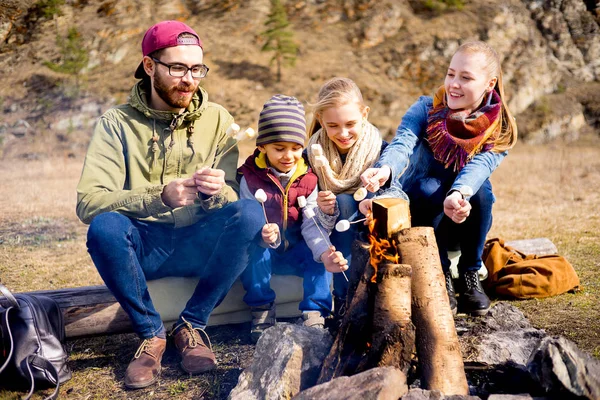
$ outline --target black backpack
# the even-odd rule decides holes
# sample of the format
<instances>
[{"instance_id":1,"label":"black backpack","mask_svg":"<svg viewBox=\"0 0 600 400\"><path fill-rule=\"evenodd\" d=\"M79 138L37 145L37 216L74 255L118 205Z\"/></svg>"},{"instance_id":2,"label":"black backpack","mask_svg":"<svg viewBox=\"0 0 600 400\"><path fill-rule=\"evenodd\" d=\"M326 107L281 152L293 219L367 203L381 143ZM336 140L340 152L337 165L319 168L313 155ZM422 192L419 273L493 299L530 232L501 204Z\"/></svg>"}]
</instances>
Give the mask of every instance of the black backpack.
<instances>
[{"instance_id":1,"label":"black backpack","mask_svg":"<svg viewBox=\"0 0 600 400\"><path fill-rule=\"evenodd\" d=\"M46 399L54 399L58 396L59 384L71 379L71 372L67 364L68 355L64 345L65 339L65 331L62 313L59 306L55 300L45 296L18 294L14 296L4 285L0 284L0 292L4 295L4 299L0 298L0 381L3 387L11 389L30 389L26 399L30 398L37 384L38 388L55 387L54 393Z\"/></svg>"}]
</instances>

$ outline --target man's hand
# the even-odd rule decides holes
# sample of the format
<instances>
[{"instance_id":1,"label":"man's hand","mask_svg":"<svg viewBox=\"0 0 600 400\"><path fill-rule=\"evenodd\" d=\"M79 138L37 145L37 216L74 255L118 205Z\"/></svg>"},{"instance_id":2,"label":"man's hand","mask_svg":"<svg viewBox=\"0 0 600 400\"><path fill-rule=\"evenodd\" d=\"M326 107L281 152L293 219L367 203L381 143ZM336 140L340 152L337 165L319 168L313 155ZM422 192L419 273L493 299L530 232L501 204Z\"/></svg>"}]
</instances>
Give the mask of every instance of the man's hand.
<instances>
[{"instance_id":1,"label":"man's hand","mask_svg":"<svg viewBox=\"0 0 600 400\"><path fill-rule=\"evenodd\" d=\"M374 193L380 189L380 187L384 185L390 177L391 173L391 170L389 166L385 165L380 168L368 168L362 173L360 177L364 187L369 191Z\"/></svg>"},{"instance_id":2,"label":"man's hand","mask_svg":"<svg viewBox=\"0 0 600 400\"><path fill-rule=\"evenodd\" d=\"M348 269L348 262L343 256L341 252L335 251L335 247L331 245L330 249L325 252L321 255L321 260L324 264L326 271L334 273L339 273Z\"/></svg>"},{"instance_id":3,"label":"man's hand","mask_svg":"<svg viewBox=\"0 0 600 400\"><path fill-rule=\"evenodd\" d=\"M197 190L195 181L191 178L184 179L180 178L181 179L176 179L168 183L163 189L161 196L163 203L172 208L176 208L193 204L197 196Z\"/></svg>"},{"instance_id":4,"label":"man's hand","mask_svg":"<svg viewBox=\"0 0 600 400\"><path fill-rule=\"evenodd\" d=\"M218 169L213 169L208 167L204 167L194 173L193 178L198 192L202 193L208 196L212 196L218 194L225 185L225 171Z\"/></svg>"},{"instance_id":5,"label":"man's hand","mask_svg":"<svg viewBox=\"0 0 600 400\"><path fill-rule=\"evenodd\" d=\"M265 243L270 245L276 243L280 233L278 225L273 223L269 223L264 225L261 232L262 238Z\"/></svg>"},{"instance_id":6,"label":"man's hand","mask_svg":"<svg viewBox=\"0 0 600 400\"><path fill-rule=\"evenodd\" d=\"M445 214L456 223L459 224L465 221L468 216L469 216L471 208L471 204L467 200L463 199L461 193L456 190L449 195L445 198L443 205Z\"/></svg>"},{"instance_id":7,"label":"man's hand","mask_svg":"<svg viewBox=\"0 0 600 400\"><path fill-rule=\"evenodd\" d=\"M329 215L333 215L335 211L336 197L331 191L318 191L317 204L321 211Z\"/></svg>"}]
</instances>

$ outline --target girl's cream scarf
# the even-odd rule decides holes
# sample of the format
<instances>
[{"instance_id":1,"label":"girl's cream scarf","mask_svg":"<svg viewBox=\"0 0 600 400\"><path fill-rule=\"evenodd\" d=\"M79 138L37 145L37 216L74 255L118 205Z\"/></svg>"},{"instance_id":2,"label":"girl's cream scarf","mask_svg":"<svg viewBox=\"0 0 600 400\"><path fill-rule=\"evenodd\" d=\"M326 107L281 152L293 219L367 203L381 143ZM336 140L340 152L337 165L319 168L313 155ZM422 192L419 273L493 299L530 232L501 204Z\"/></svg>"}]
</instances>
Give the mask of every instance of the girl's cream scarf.
<instances>
[{"instance_id":1,"label":"girl's cream scarf","mask_svg":"<svg viewBox=\"0 0 600 400\"><path fill-rule=\"evenodd\" d=\"M377 128L365 120L363 124L362 133L355 144L351 148L348 153L345 162L342 162L340 155L334 142L329 139L323 127L313 134L309 140L309 145L307 151L310 163L319 180L319 186L323 191L325 187L336 195L342 193L352 193L362 186L360 176L366 169L371 167L378 159L381 151L382 141L380 134ZM312 153L311 145L318 144L322 146L324 155L330 163L322 168L315 168L315 157Z\"/></svg>"}]
</instances>

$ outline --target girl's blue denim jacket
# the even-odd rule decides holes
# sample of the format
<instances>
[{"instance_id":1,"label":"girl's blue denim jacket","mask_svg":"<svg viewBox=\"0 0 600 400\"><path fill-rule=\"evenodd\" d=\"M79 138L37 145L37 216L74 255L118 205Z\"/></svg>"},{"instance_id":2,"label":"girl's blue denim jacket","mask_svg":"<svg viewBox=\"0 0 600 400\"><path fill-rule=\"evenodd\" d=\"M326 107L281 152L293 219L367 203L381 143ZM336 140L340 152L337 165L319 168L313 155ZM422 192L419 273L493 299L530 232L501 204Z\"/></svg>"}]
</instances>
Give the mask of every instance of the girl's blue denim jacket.
<instances>
[{"instance_id":1,"label":"girl's blue denim jacket","mask_svg":"<svg viewBox=\"0 0 600 400\"><path fill-rule=\"evenodd\" d=\"M444 186L449 186L448 192L462 188L466 186L471 188L473 193L477 193L483 183L498 166L508 152L498 153L488 151L477 154L457 173L445 168L443 164L435 159L428 143L425 138L428 114L434 102L431 97L421 96L408 110L404 116L394 138L382 154L375 167L379 168L386 164L391 170L390 184L395 185L400 184L404 191L410 192L413 185L419 184L421 180L432 177L440 180Z\"/></svg>"}]
</instances>

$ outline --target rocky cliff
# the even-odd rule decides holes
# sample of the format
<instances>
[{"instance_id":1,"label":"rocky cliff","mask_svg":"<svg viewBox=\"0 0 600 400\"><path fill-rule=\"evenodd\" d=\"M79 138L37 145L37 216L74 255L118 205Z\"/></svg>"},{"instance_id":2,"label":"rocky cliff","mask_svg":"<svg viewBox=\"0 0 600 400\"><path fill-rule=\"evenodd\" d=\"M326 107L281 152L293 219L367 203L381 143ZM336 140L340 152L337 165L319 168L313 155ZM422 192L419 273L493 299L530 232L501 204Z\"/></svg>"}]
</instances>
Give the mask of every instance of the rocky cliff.
<instances>
[{"instance_id":1,"label":"rocky cliff","mask_svg":"<svg viewBox=\"0 0 600 400\"><path fill-rule=\"evenodd\" d=\"M393 134L405 110L419 95L430 95L442 82L449 59L460 44L471 39L486 40L501 54L509 105L517 116L521 137L532 141L543 142L566 133L573 139L582 130L600 130L600 43L599 10L593 0L386 0L288 0L286 5L299 50L295 67L284 69L282 82L275 82L275 71L269 67L270 54L260 52L265 21L270 9L270 0L105 0L3 0L0 9L0 69L2 76L0 91L0 153L4 157L43 156L51 152L79 157L85 149L95 118L111 105L125 101L134 81L133 72L141 58L140 43L145 29L160 19L180 19L195 28L205 43L205 61L212 69L204 84L213 100L226 106L242 126L254 125L263 102L276 92L293 95L308 103L314 101L319 85L334 75L348 76L358 83L372 109L370 119L388 136ZM65 56L57 44L57 37L64 39L71 28L76 28L78 43L87 56L86 64L79 74L58 73L47 67L48 63L60 63Z\"/></svg>"}]
</instances>

